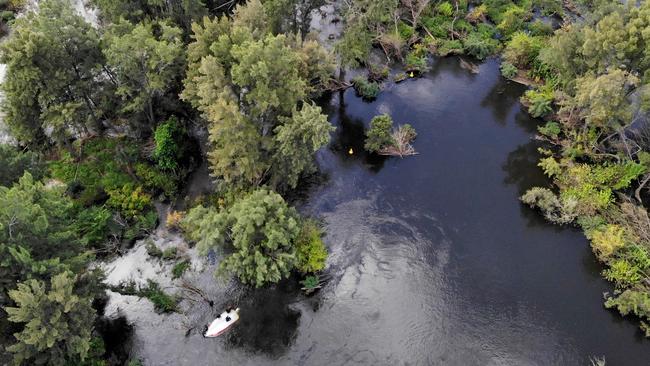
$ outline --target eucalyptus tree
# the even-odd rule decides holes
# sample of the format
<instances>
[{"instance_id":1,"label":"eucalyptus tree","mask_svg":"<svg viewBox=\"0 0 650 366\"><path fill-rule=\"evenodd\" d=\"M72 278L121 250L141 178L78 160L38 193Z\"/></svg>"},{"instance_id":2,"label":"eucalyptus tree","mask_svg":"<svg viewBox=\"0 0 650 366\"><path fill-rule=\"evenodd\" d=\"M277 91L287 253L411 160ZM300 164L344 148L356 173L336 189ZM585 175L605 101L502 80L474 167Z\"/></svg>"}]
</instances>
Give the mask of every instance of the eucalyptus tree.
<instances>
[{"instance_id":1,"label":"eucalyptus tree","mask_svg":"<svg viewBox=\"0 0 650 366\"><path fill-rule=\"evenodd\" d=\"M101 94L111 85L103 70L104 60L97 31L72 9L69 2L61 0L46 0L40 4L38 12L31 11L15 21L12 34L2 45L0 62L7 64L6 80L1 85L6 98L3 103L4 119L14 137L23 144L32 144L36 146L46 140L46 131L56 142L63 143L75 135L86 134L99 127L103 112L100 104Z\"/></svg>"}]
</instances>

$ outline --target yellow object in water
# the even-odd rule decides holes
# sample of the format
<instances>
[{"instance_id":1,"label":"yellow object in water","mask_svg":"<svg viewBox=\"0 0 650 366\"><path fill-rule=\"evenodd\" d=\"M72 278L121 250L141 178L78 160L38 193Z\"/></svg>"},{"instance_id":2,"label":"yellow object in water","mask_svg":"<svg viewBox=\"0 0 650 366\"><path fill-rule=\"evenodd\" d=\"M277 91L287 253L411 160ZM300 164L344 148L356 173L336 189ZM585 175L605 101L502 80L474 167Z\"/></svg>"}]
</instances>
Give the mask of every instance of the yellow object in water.
<instances>
[{"instance_id":1,"label":"yellow object in water","mask_svg":"<svg viewBox=\"0 0 650 366\"><path fill-rule=\"evenodd\" d=\"M352 148L350 148L348 152L350 154L348 155L353 155L353 153L354 153Z\"/></svg>"},{"instance_id":2,"label":"yellow object in water","mask_svg":"<svg viewBox=\"0 0 650 366\"><path fill-rule=\"evenodd\" d=\"M410 77L413 78L414 76L414 74L412 70L410 73Z\"/></svg>"}]
</instances>

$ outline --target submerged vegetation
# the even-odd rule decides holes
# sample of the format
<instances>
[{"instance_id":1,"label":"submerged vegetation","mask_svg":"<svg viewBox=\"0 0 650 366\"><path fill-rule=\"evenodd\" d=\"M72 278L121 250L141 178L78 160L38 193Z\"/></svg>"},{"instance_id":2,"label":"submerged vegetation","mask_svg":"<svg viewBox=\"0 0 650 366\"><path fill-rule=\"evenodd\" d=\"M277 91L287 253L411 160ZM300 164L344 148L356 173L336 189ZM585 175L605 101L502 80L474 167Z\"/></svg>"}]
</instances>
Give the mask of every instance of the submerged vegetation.
<instances>
[{"instance_id":1,"label":"submerged vegetation","mask_svg":"<svg viewBox=\"0 0 650 366\"><path fill-rule=\"evenodd\" d=\"M377 153L381 155L393 155L402 157L417 154L411 143L417 135L413 127L409 124L400 125L396 128L393 127L393 120L389 115L383 114L373 118L370 123L370 127L366 133L366 139L364 147L367 151Z\"/></svg>"}]
</instances>

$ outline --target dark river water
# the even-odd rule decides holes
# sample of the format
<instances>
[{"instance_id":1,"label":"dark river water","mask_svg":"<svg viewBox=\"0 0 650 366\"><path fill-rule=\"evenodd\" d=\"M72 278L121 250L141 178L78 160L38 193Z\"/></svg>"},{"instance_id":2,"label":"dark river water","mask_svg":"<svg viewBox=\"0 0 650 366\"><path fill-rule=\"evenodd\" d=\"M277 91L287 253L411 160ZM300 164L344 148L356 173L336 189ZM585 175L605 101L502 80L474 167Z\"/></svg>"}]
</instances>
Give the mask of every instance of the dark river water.
<instances>
[{"instance_id":1,"label":"dark river water","mask_svg":"<svg viewBox=\"0 0 650 366\"><path fill-rule=\"evenodd\" d=\"M169 321L155 322L144 318L137 324L133 345L146 364L161 365L587 365L591 356L605 356L608 365L647 365L650 354L650 343L642 338L635 323L603 308L603 293L611 290L583 235L577 229L553 227L517 200L520 194L533 185L549 185L536 165L538 143L531 140L538 123L522 111L518 99L525 88L501 79L495 59L482 64L478 75L462 69L457 58L436 60L430 74L387 87L373 103L362 102L351 89L325 103L331 122L337 127L331 146L318 154L318 161L328 180L312 188L302 204L302 211L324 219L330 254L327 273L329 281L322 291L308 298L301 294L294 279L264 290L248 290L232 284L214 285L209 272L195 281L220 305L234 301L242 308L242 320L226 337L204 340L198 329L222 309L196 305L186 317L198 327L186 336ZM414 145L420 154L406 159L370 157L363 153L363 130L375 114L390 113L397 123L411 123L419 133Z\"/></svg>"}]
</instances>

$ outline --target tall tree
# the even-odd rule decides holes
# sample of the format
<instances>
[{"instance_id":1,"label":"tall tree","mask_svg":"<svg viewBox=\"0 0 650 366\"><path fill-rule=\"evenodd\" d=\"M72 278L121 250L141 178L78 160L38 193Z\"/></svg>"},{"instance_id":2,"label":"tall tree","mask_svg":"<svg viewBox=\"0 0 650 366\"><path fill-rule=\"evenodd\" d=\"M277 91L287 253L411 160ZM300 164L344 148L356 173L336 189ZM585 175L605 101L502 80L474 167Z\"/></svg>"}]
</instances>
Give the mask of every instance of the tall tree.
<instances>
[{"instance_id":1,"label":"tall tree","mask_svg":"<svg viewBox=\"0 0 650 366\"><path fill-rule=\"evenodd\" d=\"M229 210L217 211L213 208L208 209L201 207L190 212L186 219L193 229L191 235L199 239L198 246L200 251L204 253L213 248L218 248L225 244L231 247L233 251L220 263L220 270L236 275L242 282L260 287L270 283L274 283L287 276L296 264L296 254L295 241L300 232L297 212L287 205L281 196L274 192L259 188L235 203Z\"/></svg>"},{"instance_id":2,"label":"tall tree","mask_svg":"<svg viewBox=\"0 0 650 366\"><path fill-rule=\"evenodd\" d=\"M108 84L107 78L102 78L104 60L97 31L76 14L67 1L59 0L47 0L40 4L38 12L29 12L15 21L12 34L7 41L3 43L0 61L7 64L6 81L1 85L6 98L3 104L6 122L15 138L25 144L31 143L36 145L45 141L45 130L58 142L65 142L72 135L79 135L97 127L101 118L99 95Z\"/></svg>"},{"instance_id":3,"label":"tall tree","mask_svg":"<svg viewBox=\"0 0 650 366\"><path fill-rule=\"evenodd\" d=\"M77 294L75 290L76 278L71 272L64 272L53 276L48 287L43 281L31 280L19 284L16 290L9 291L9 295L17 306L5 308L11 322L24 324L23 331L14 334L18 342L8 347L8 351L14 354L14 364L19 365L23 364L42 365L64 365L67 359L78 357L83 360L89 351L92 328L95 316L95 312L91 305L92 298Z\"/></svg>"},{"instance_id":4,"label":"tall tree","mask_svg":"<svg viewBox=\"0 0 650 366\"><path fill-rule=\"evenodd\" d=\"M113 26L107 38L108 46L104 51L110 68L115 75L118 86L116 92L123 100L122 112L129 114L142 115L148 123L149 130L154 128L156 121L156 103L173 90L182 76L184 64L184 52L180 29L165 22L133 24L123 22ZM139 125L141 129L146 126Z\"/></svg>"}]
</instances>

